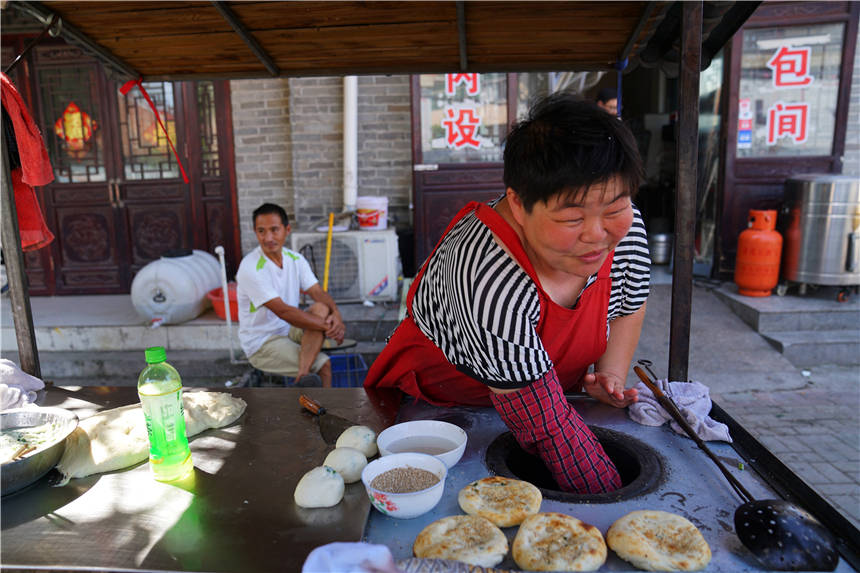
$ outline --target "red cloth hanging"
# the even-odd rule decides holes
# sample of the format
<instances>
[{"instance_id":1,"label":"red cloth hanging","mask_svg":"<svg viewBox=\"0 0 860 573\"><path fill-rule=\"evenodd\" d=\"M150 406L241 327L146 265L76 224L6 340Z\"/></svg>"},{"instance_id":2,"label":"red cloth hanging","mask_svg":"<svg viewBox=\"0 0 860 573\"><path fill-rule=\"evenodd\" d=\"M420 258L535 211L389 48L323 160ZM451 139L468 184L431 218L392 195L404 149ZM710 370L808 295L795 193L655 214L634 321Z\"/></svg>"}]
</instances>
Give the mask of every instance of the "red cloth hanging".
<instances>
[{"instance_id":1,"label":"red cloth hanging","mask_svg":"<svg viewBox=\"0 0 860 573\"><path fill-rule=\"evenodd\" d=\"M52 167L40 132L18 92L7 76L0 72L0 96L14 128L21 166L11 172L22 250L27 251L38 249L50 244L54 240L54 235L47 226L33 187L47 184L54 180Z\"/></svg>"}]
</instances>

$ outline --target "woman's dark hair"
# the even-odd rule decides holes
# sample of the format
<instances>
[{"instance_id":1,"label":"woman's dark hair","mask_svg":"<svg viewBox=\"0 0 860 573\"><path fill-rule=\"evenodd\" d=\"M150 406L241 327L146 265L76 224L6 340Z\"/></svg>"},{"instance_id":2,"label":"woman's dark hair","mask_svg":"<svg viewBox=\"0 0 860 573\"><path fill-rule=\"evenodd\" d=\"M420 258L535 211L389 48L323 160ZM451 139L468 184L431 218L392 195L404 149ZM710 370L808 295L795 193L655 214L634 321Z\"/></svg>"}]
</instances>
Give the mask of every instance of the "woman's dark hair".
<instances>
[{"instance_id":1,"label":"woman's dark hair","mask_svg":"<svg viewBox=\"0 0 860 573\"><path fill-rule=\"evenodd\" d=\"M290 223L286 211L281 206L271 203L265 203L253 211L252 220L254 226L256 226L256 220L259 215L276 214L280 216L283 225L286 226Z\"/></svg>"},{"instance_id":2,"label":"woman's dark hair","mask_svg":"<svg viewBox=\"0 0 860 573\"><path fill-rule=\"evenodd\" d=\"M576 201L589 187L620 177L625 190L630 196L634 196L643 178L643 169L635 139L623 122L591 102L583 101L568 93L555 93L539 101L531 108L527 117L513 126L506 140L504 154L504 183L518 194L528 213L537 201L546 202L556 194L567 193Z\"/></svg>"}]
</instances>

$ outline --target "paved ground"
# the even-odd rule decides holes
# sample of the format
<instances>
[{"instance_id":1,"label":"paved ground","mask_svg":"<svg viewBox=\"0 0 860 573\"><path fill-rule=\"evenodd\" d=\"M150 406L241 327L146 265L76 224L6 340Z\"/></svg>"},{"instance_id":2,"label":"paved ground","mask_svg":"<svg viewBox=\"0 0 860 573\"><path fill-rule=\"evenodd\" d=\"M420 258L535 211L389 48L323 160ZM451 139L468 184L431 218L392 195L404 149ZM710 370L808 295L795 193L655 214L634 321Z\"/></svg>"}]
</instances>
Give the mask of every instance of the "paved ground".
<instances>
[{"instance_id":1,"label":"paved ground","mask_svg":"<svg viewBox=\"0 0 860 573\"><path fill-rule=\"evenodd\" d=\"M736 316L712 293L708 283L701 283L693 289L689 378L708 385L713 399L785 463L856 525L860 527L860 386L860 368L825 365L803 369L795 367L760 336ZM668 369L668 350L671 285L653 285L642 335L635 359L647 358L653 361L657 375L665 375ZM635 375L631 374L629 384L636 383Z\"/></svg>"}]
</instances>

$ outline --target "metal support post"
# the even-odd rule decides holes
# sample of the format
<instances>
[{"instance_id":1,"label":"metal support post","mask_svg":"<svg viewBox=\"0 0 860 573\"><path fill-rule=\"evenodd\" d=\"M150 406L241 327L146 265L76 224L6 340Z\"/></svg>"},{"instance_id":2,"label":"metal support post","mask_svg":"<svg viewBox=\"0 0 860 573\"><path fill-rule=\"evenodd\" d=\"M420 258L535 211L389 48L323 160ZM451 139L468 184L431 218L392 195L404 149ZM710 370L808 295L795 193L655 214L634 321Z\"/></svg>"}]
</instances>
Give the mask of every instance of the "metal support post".
<instances>
[{"instance_id":1,"label":"metal support post","mask_svg":"<svg viewBox=\"0 0 860 573\"><path fill-rule=\"evenodd\" d=\"M692 276L696 214L698 143L699 78L701 55L703 6L701 1L682 2L679 96L679 117L676 144L676 186L674 264L672 290L669 363L669 381L688 381L692 287Z\"/></svg>"},{"instance_id":2,"label":"metal support post","mask_svg":"<svg viewBox=\"0 0 860 573\"><path fill-rule=\"evenodd\" d=\"M9 285L9 293L12 309L13 322L16 335L19 357L19 366L23 371L41 379L41 374L27 283L16 210L5 136L0 136L2 143L2 171L3 179L0 192L0 208L2 239L2 244Z\"/></svg>"}]
</instances>

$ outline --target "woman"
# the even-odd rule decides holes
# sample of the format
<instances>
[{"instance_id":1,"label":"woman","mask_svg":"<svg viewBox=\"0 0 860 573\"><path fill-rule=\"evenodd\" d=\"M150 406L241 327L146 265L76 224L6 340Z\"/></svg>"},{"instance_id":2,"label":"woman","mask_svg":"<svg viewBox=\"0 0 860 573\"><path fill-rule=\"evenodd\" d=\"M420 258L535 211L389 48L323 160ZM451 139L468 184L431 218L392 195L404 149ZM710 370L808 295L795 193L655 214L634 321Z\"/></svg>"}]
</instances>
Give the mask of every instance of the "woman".
<instances>
[{"instance_id":1,"label":"woman","mask_svg":"<svg viewBox=\"0 0 860 573\"><path fill-rule=\"evenodd\" d=\"M524 449L541 457L562 490L586 493L611 492L622 485L616 469L593 434L563 396L563 391L583 389L594 398L619 408L637 400L635 389L625 390L625 379L640 334L648 290L649 260L643 223L631 200L642 178L641 163L632 134L622 123L592 103L580 101L568 94L555 94L537 103L524 121L514 126L506 141L504 156L505 195L490 204L471 203L458 213L413 282L407 298L407 315L367 374L365 387L393 387L437 405L493 405Z\"/></svg>"}]
</instances>

